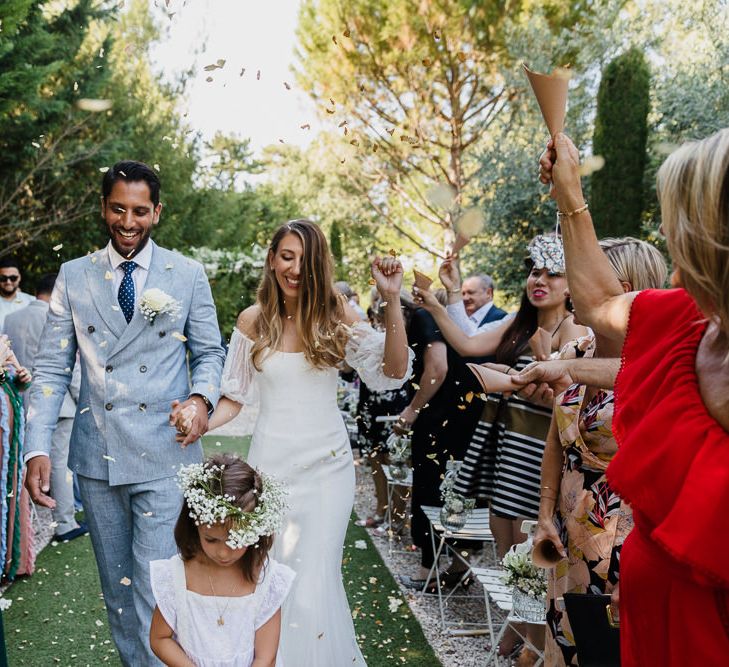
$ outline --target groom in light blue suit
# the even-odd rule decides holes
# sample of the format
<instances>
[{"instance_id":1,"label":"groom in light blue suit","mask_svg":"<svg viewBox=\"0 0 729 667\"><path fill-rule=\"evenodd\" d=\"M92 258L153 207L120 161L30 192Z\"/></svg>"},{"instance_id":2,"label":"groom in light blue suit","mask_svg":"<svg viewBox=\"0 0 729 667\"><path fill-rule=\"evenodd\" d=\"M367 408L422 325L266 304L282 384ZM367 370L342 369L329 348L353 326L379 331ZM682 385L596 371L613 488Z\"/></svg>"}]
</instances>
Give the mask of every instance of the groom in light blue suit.
<instances>
[{"instance_id":1,"label":"groom in light blue suit","mask_svg":"<svg viewBox=\"0 0 729 667\"><path fill-rule=\"evenodd\" d=\"M35 365L25 443L27 467L26 484L35 502L53 507L49 484L51 440L78 350L82 377L68 464L77 474L98 567L111 630L124 666L161 665L150 651L148 637L154 601L149 582L149 561L168 558L177 551L172 531L183 500L175 478L179 465L202 461L200 437L207 428L207 417L217 402L224 357L211 290L201 265L155 244L149 236L161 213L159 180L155 172L141 162L119 162L103 176L102 212L111 241L104 249L61 265ZM180 446L169 420L172 401L196 407L193 429ZM145 315L140 309L140 300L149 306Z\"/></svg>"}]
</instances>

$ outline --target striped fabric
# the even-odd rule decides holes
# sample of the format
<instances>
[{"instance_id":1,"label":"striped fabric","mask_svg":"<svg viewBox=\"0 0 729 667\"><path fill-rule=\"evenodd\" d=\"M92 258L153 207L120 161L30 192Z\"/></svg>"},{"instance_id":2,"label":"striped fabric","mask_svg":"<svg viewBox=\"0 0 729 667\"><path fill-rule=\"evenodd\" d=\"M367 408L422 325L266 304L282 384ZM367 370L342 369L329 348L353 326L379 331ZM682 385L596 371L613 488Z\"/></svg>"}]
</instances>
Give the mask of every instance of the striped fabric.
<instances>
[{"instance_id":1,"label":"striped fabric","mask_svg":"<svg viewBox=\"0 0 729 667\"><path fill-rule=\"evenodd\" d=\"M552 410L525 401L514 395L506 399L499 394L489 394L480 420L474 432L456 482L455 491L490 503L493 513L506 518L536 518L538 512L541 463ZM519 371L533 360L528 356L521 356L514 367Z\"/></svg>"}]
</instances>

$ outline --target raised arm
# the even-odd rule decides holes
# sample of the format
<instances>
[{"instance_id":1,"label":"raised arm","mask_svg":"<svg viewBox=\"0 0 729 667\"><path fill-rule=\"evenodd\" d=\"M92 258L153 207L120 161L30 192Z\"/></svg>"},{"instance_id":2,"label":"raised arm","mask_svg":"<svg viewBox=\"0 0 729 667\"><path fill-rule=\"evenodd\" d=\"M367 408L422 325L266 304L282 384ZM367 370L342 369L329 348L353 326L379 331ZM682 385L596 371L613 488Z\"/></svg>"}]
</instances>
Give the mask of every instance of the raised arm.
<instances>
[{"instance_id":1,"label":"raised arm","mask_svg":"<svg viewBox=\"0 0 729 667\"><path fill-rule=\"evenodd\" d=\"M607 258L599 246L590 214L583 195L579 171L579 154L571 139L559 132L548 144L547 149L540 159L540 181L552 184L550 193L557 203L560 219L570 293L579 320L599 334L622 343L626 335L630 310L635 293L625 294Z\"/></svg>"},{"instance_id":2,"label":"raised arm","mask_svg":"<svg viewBox=\"0 0 729 667\"><path fill-rule=\"evenodd\" d=\"M421 411L442 386L448 370L447 355L447 349L444 343L439 341L434 341L428 345L423 354L423 372L421 377L417 379L417 390L410 403L401 413L397 422L394 427L397 432L404 433L409 432Z\"/></svg>"},{"instance_id":3,"label":"raised arm","mask_svg":"<svg viewBox=\"0 0 729 667\"><path fill-rule=\"evenodd\" d=\"M372 275L376 282L378 290L383 300L384 312L385 342L383 361L383 372L388 378L404 379L408 370L408 350L407 339L400 301L400 290L402 286L403 269L399 261L390 257L375 258L371 266Z\"/></svg>"},{"instance_id":4,"label":"raised arm","mask_svg":"<svg viewBox=\"0 0 729 667\"><path fill-rule=\"evenodd\" d=\"M553 360L534 362L512 377L512 381L519 386L531 383L547 383L554 389L555 393L560 393L570 385L576 383L604 389L613 389L620 366L620 359L614 358L581 358L565 360Z\"/></svg>"},{"instance_id":5,"label":"raised arm","mask_svg":"<svg viewBox=\"0 0 729 667\"><path fill-rule=\"evenodd\" d=\"M461 356L468 357L486 356L494 354L504 333L511 322L510 319L493 329L470 336L463 331L450 317L446 309L436 299L432 292L413 288L415 300L433 316L442 334L447 341Z\"/></svg>"}]
</instances>

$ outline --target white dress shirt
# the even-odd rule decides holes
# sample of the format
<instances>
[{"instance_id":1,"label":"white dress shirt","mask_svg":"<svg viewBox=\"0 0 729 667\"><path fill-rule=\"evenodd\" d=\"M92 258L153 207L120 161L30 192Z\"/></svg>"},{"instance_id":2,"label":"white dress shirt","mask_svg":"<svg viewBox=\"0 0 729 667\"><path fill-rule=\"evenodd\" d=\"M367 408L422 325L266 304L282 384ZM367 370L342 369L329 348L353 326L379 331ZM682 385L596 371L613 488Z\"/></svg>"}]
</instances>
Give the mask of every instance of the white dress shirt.
<instances>
[{"instance_id":1,"label":"white dress shirt","mask_svg":"<svg viewBox=\"0 0 729 667\"><path fill-rule=\"evenodd\" d=\"M137 268L133 271L132 276L135 288L135 299L137 302L144 288L151 263L153 251L152 245L148 240L144 248L136 255L129 259L117 252L110 241L107 246L107 249L110 262L114 270L114 286L115 294L117 294L122 280L124 276L124 270L121 266L123 262L129 261L133 261L137 264Z\"/></svg>"},{"instance_id":2,"label":"white dress shirt","mask_svg":"<svg viewBox=\"0 0 729 667\"><path fill-rule=\"evenodd\" d=\"M497 328L514 317L515 314L507 314L503 319L485 323L479 326L479 324L493 306L493 301L489 302L476 311L470 317L466 312L463 301L460 300L455 303L447 305L447 311L450 317L464 333L471 337L479 333Z\"/></svg>"}]
</instances>

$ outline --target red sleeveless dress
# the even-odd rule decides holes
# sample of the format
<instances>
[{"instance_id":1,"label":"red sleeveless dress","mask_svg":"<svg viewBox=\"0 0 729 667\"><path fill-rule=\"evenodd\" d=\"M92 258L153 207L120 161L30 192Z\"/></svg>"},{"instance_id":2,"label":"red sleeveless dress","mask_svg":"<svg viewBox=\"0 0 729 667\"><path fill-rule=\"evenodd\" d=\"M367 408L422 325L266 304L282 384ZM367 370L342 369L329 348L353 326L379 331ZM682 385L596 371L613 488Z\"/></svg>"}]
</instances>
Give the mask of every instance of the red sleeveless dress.
<instances>
[{"instance_id":1,"label":"red sleeveless dress","mask_svg":"<svg viewBox=\"0 0 729 667\"><path fill-rule=\"evenodd\" d=\"M633 508L635 527L623 545L620 570L621 667L700 667L729 666L729 434L709 415L701 399L695 368L697 348L707 325L691 297L682 289L670 290L648 290L638 295L633 304L615 392L614 430L619 450L606 472L610 484Z\"/></svg>"}]
</instances>

